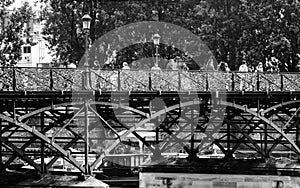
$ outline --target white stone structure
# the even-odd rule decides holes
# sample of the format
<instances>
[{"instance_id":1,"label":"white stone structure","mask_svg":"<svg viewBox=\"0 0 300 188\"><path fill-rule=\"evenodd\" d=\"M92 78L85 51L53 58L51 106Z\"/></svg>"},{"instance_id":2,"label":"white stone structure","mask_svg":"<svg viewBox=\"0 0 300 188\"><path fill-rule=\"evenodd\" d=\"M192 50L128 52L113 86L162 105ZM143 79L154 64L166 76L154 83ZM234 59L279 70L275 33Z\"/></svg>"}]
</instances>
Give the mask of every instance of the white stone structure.
<instances>
[{"instance_id":1,"label":"white stone structure","mask_svg":"<svg viewBox=\"0 0 300 188\"><path fill-rule=\"evenodd\" d=\"M42 9L42 6L46 6L41 4L37 1L36 2L31 0L15 0L15 2L9 9L19 8L26 2L28 2L31 7L32 7L35 14L34 18L33 18L29 24L24 27L30 27L30 35L33 36L33 40L36 44L31 46L31 45L27 43L22 46L22 58L17 64L18 67L49 67L50 63L51 62L53 58L51 54L51 52L49 48L47 48L47 42L44 38L43 40L42 30L45 24L38 19ZM27 35L26 37L25 34L23 40L26 42Z\"/></svg>"}]
</instances>

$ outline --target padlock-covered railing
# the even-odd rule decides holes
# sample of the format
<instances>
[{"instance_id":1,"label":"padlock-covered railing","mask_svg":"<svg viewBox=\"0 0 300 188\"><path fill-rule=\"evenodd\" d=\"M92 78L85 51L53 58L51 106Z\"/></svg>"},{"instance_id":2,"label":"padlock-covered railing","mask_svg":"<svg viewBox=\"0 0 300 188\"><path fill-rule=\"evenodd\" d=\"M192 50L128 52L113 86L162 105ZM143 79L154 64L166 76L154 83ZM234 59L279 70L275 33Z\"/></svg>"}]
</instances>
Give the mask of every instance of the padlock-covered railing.
<instances>
[{"instance_id":1,"label":"padlock-covered railing","mask_svg":"<svg viewBox=\"0 0 300 188\"><path fill-rule=\"evenodd\" d=\"M0 91L57 91L61 90L68 91L77 91L89 89L107 91L196 91L211 91L215 90L232 91L296 91L300 90L300 73L280 73L258 72L252 73L232 72L228 73L222 72L184 71L180 70L176 71L168 70L99 70L88 69L87 71L83 69L47 68L31 68L9 67L2 67L0 70ZM89 87L85 87L88 83Z\"/></svg>"}]
</instances>

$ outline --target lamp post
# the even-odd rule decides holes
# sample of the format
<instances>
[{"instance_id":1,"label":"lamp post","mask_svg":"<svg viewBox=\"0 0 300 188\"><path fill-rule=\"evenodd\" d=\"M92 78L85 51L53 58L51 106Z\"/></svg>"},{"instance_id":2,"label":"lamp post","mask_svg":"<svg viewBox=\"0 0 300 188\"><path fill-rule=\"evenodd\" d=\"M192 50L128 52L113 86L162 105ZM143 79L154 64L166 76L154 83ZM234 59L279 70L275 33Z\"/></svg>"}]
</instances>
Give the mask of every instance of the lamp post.
<instances>
[{"instance_id":1,"label":"lamp post","mask_svg":"<svg viewBox=\"0 0 300 188\"><path fill-rule=\"evenodd\" d=\"M88 74L89 62L89 56L88 52L89 44L89 34L90 26L92 18L87 14L85 14L82 18L83 25L83 29L85 34L85 60L84 64L85 72L85 81L84 85L85 89L90 89L89 82Z\"/></svg>"},{"instance_id":2,"label":"lamp post","mask_svg":"<svg viewBox=\"0 0 300 188\"><path fill-rule=\"evenodd\" d=\"M83 29L85 33L85 60L84 64L85 72L85 81L84 86L86 90L90 90L91 88L89 82L89 75L88 70L89 72L89 59L88 55L89 41L89 37L88 39L89 34L91 19L91 17L87 14L82 17L83 27ZM88 163L89 151L89 126L88 107L88 99L86 99L85 102L85 145L85 175L91 175L91 172L90 167Z\"/></svg>"},{"instance_id":3,"label":"lamp post","mask_svg":"<svg viewBox=\"0 0 300 188\"><path fill-rule=\"evenodd\" d=\"M161 38L159 34L154 34L152 38L156 49L155 58L155 66L158 66L158 57L159 53L158 55L158 49L160 41L160 37Z\"/></svg>"}]
</instances>

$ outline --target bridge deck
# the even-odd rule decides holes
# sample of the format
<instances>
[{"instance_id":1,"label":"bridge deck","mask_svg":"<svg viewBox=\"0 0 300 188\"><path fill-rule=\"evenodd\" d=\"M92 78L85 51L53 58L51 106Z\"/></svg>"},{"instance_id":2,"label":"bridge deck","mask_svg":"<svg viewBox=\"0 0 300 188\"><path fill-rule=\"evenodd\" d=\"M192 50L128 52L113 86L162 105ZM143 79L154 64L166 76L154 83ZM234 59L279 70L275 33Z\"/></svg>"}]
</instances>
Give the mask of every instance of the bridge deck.
<instances>
[{"instance_id":1,"label":"bridge deck","mask_svg":"<svg viewBox=\"0 0 300 188\"><path fill-rule=\"evenodd\" d=\"M292 151L294 160L299 158L300 152L299 146L300 141L299 112L300 94L298 73L239 73L160 71L127 71L119 70L115 71L62 69L46 69L9 68L2 69L0 83L0 159L6 169L17 157L21 158L40 172L44 172L45 168L49 169L57 160L61 156L82 172L89 174L89 169L84 169L82 161L70 154L72 148L76 148L84 158L85 162L91 163L91 170L97 169L104 156L112 153L125 152L122 147L127 144L139 151L143 149L157 157L161 153L185 150L191 156L196 156L197 148L205 149L212 143L216 144L227 159L231 159L238 152L242 150L250 150L259 158L270 158L275 150L286 151ZM45 167L34 161L39 157L44 158L53 156L50 163ZM87 158L92 153L96 156L94 162ZM90 138L88 143L85 138ZM41 150L34 151L37 147Z\"/></svg>"}]
</instances>

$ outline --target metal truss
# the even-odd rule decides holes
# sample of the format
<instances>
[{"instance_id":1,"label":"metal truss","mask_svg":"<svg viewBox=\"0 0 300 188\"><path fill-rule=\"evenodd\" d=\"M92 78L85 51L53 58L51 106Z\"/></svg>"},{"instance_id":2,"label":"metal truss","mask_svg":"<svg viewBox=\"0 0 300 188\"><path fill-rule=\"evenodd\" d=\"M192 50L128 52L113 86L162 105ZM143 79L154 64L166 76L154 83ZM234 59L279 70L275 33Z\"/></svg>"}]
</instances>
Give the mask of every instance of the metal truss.
<instances>
[{"instance_id":1,"label":"metal truss","mask_svg":"<svg viewBox=\"0 0 300 188\"><path fill-rule=\"evenodd\" d=\"M177 93L165 93L161 92L149 93L134 92L129 94L115 93L117 97L112 97L112 93L102 93L94 94L94 100L82 98L73 102L69 100L71 94L60 94L58 98L40 96L36 100L31 97L23 98L13 101L13 108L2 108L0 116L0 136L2 169L6 168L18 158L22 159L41 173L46 173L55 163L59 158L63 158L72 167L84 174L91 174L92 170L97 169L105 156L113 153L119 145L128 143L128 136L132 134L157 158L161 157L162 153L180 150L185 150L189 155L188 159L193 160L204 150L215 144L224 154L228 160L249 155L259 158L276 157L276 151L290 151L297 159L300 153L299 144L299 104L298 95L292 94L273 93L272 99L269 93L227 93L227 99L217 98L212 98L212 93L197 93L198 100L190 93L181 94L181 99ZM155 138L151 140L142 136L145 131L155 133ZM155 98L159 98L164 104L159 106L152 103ZM8 97L2 101L3 105L8 105ZM52 157L49 163L44 160L48 157ZM38 158L42 159L40 163L36 162Z\"/></svg>"}]
</instances>

